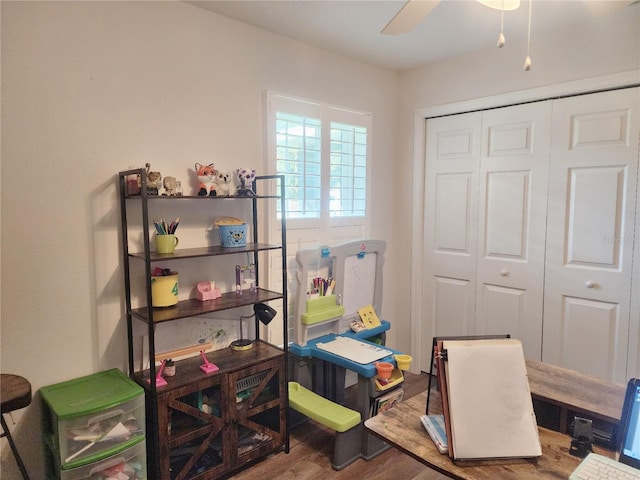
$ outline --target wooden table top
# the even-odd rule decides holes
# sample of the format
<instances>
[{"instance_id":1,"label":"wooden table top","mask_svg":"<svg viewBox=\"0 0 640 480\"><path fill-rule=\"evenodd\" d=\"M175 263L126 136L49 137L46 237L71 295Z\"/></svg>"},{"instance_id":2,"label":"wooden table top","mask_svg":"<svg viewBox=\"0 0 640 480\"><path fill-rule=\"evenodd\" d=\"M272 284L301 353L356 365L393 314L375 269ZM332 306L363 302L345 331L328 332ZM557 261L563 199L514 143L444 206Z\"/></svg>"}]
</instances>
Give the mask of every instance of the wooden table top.
<instances>
[{"instance_id":1,"label":"wooden table top","mask_svg":"<svg viewBox=\"0 0 640 480\"><path fill-rule=\"evenodd\" d=\"M419 417L425 413L426 399L425 391L376 416L366 420L365 427L380 438L428 466L451 478L463 480L538 480L567 478L582 460L569 454L570 436L539 427L539 434L543 453L541 457L528 459L473 461L453 461L448 455L439 453L423 426ZM615 458L615 453L595 446L593 451ZM441 405L439 393L432 392L433 405Z\"/></svg>"},{"instance_id":2,"label":"wooden table top","mask_svg":"<svg viewBox=\"0 0 640 480\"><path fill-rule=\"evenodd\" d=\"M562 407L567 407L577 413L584 413L593 418L599 418L605 421L617 423L621 417L626 387L604 380L565 368L535 361L527 360L526 364L530 389L533 398L542 399Z\"/></svg>"}]
</instances>

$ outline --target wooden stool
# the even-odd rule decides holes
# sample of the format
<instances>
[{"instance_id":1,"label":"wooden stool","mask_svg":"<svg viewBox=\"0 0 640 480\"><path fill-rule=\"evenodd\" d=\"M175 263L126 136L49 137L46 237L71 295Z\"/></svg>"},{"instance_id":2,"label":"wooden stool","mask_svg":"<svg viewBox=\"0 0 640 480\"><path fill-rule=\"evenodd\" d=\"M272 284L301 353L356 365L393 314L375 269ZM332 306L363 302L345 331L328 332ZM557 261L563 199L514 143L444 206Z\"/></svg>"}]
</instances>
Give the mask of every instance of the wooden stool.
<instances>
[{"instance_id":1,"label":"wooden stool","mask_svg":"<svg viewBox=\"0 0 640 480\"><path fill-rule=\"evenodd\" d=\"M18 451L5 421L4 414L29 406L32 398L31 385L26 379L20 376L8 374L0 374L0 399L1 403L0 420L3 431L0 437L1 438L6 436L24 480L30 480L27 471Z\"/></svg>"}]
</instances>

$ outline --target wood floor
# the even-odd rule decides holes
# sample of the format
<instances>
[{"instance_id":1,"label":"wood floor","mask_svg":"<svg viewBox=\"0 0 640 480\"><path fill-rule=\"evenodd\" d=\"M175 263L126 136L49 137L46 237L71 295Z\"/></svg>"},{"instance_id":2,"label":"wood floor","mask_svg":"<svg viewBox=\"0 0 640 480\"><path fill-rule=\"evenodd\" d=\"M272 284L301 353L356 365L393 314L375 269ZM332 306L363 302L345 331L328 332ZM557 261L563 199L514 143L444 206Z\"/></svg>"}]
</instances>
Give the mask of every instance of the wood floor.
<instances>
[{"instance_id":1,"label":"wood floor","mask_svg":"<svg viewBox=\"0 0 640 480\"><path fill-rule=\"evenodd\" d=\"M290 433L290 454L280 453L270 457L232 477L236 480L269 480L273 479L284 480L356 480L360 479L375 480L442 480L446 478L437 472L430 469L411 457L393 448L387 450L370 461L360 459L339 471L332 470L331 460L334 438L334 432L314 422L307 422L292 429ZM427 389L428 375L424 374L419 375L406 373L403 387L405 391L405 400ZM353 402L355 395L355 386L347 390L346 403Z\"/></svg>"}]
</instances>

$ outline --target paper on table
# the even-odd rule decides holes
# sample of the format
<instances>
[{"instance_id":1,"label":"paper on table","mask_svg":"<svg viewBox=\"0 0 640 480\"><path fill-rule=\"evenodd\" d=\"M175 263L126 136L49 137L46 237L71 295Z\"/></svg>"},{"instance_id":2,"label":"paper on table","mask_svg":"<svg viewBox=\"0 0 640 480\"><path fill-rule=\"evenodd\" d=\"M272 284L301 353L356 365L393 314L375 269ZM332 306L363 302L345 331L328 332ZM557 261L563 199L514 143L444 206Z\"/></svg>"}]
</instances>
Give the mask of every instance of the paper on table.
<instances>
[{"instance_id":1,"label":"paper on table","mask_svg":"<svg viewBox=\"0 0 640 480\"><path fill-rule=\"evenodd\" d=\"M360 341L349 337L337 336L334 340L324 343L317 343L318 348L329 352L357 363L366 364L376 361L393 354L393 352L379 347L371 343Z\"/></svg>"},{"instance_id":2,"label":"paper on table","mask_svg":"<svg viewBox=\"0 0 640 480\"><path fill-rule=\"evenodd\" d=\"M447 380L452 436L451 442L456 459L506 458L511 457L532 457L541 455L541 449L528 381L525 361L521 343L515 339L448 341L442 343L447 352Z\"/></svg>"}]
</instances>

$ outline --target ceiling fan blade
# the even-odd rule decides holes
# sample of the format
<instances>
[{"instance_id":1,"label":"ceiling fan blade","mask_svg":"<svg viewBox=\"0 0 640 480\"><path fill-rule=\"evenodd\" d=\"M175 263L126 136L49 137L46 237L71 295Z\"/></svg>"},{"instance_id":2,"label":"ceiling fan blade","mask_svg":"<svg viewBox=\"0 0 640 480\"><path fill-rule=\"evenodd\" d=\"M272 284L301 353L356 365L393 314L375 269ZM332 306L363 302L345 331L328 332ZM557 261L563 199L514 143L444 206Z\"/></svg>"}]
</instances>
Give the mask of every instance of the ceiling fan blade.
<instances>
[{"instance_id":1,"label":"ceiling fan blade","mask_svg":"<svg viewBox=\"0 0 640 480\"><path fill-rule=\"evenodd\" d=\"M382 30L382 34L395 35L411 32L440 2L440 0L409 0L398 12L386 26Z\"/></svg>"}]
</instances>

